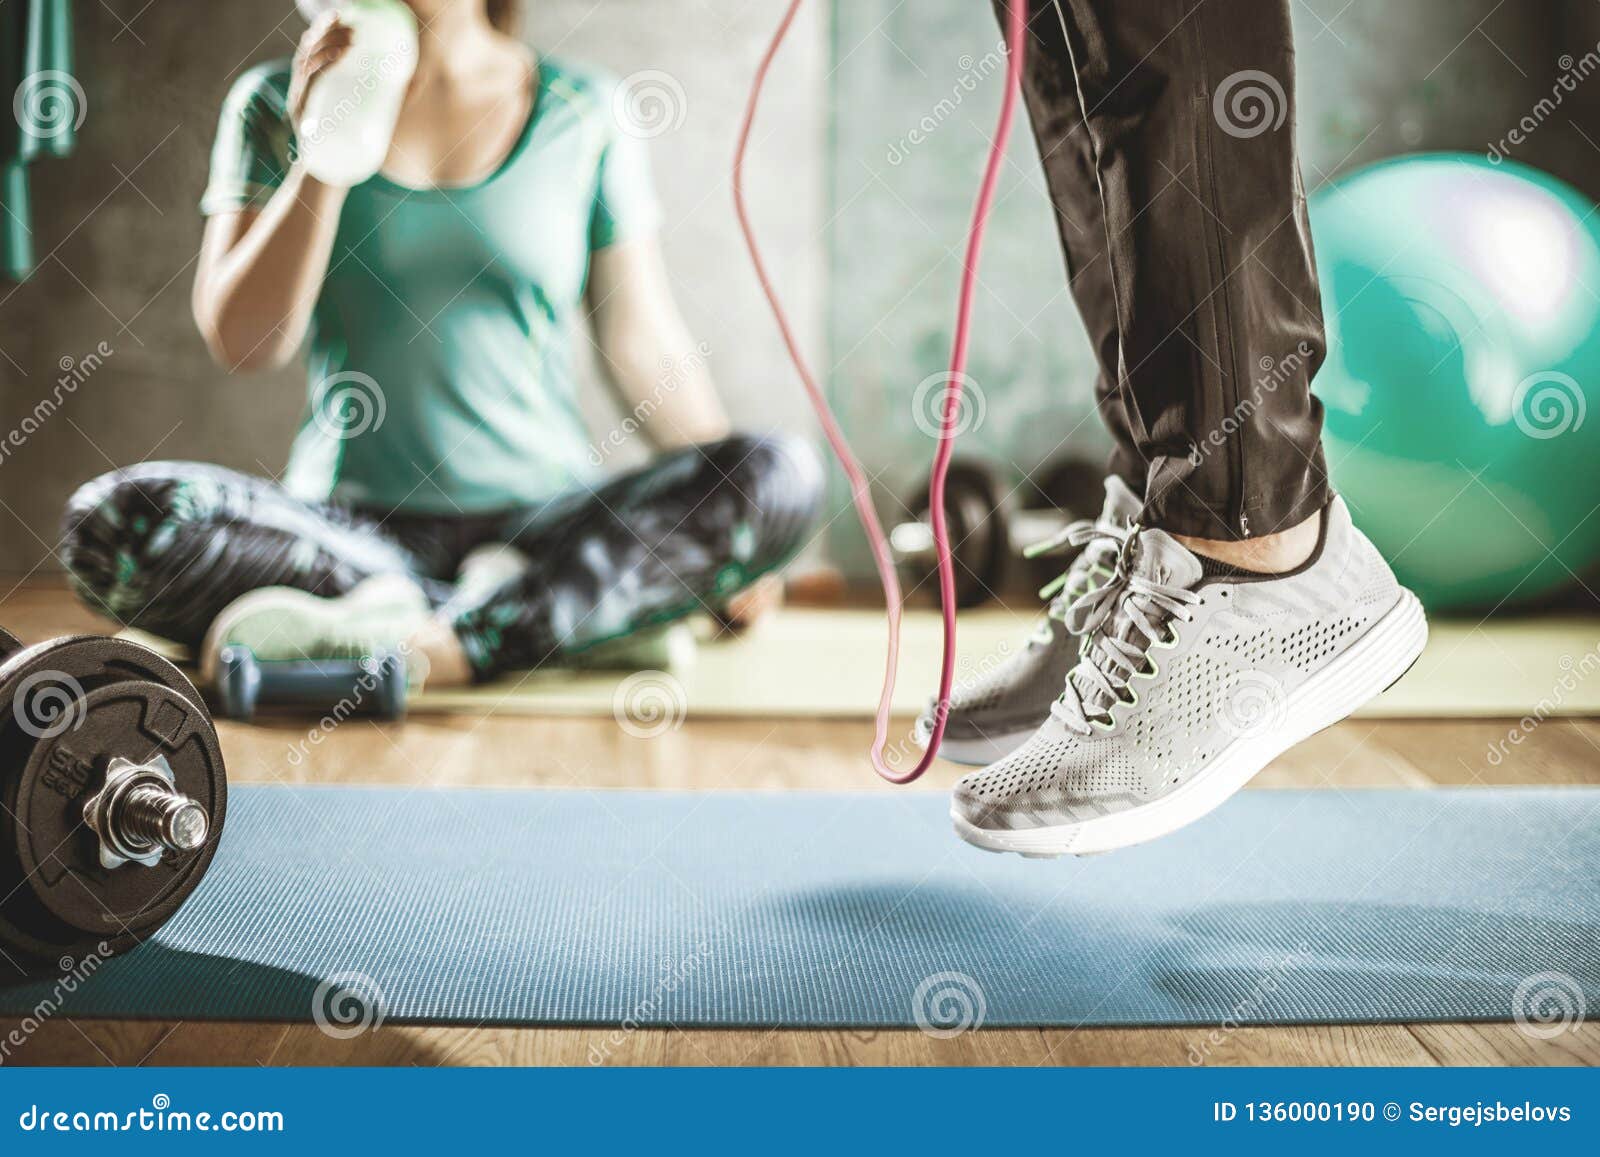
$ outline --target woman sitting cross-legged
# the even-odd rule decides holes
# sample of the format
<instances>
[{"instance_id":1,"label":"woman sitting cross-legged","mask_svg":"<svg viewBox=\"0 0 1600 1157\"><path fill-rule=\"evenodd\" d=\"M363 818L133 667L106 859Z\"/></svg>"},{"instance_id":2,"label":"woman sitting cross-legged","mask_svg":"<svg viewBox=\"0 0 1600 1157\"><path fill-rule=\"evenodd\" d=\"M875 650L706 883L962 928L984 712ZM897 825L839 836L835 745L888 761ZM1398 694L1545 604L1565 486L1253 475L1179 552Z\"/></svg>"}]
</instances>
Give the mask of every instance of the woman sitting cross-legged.
<instances>
[{"instance_id":1,"label":"woman sitting cross-legged","mask_svg":"<svg viewBox=\"0 0 1600 1157\"><path fill-rule=\"evenodd\" d=\"M310 396L281 484L201 463L146 463L89 481L70 499L62 552L76 590L97 611L199 649L207 666L226 643L245 643L262 658L325 658L409 644L436 685L462 683L569 657L706 607L739 622L775 600L772 573L803 546L821 501L822 469L808 444L790 438L735 435L673 300L656 236L657 214L641 144L617 126L610 82L592 71L530 52L510 33L516 6L506 0L410 0L421 30L417 64L383 170L352 189L319 183L296 158L293 133L309 89L351 47L351 31L329 15L304 34L294 60L254 67L237 81L224 106L202 210L208 216L194 292L194 314L213 356L234 371L283 364L304 344ZM568 334L574 318L586 319L611 376L659 454L640 470L605 476L609 442L593 446L580 416Z\"/></svg>"}]
</instances>

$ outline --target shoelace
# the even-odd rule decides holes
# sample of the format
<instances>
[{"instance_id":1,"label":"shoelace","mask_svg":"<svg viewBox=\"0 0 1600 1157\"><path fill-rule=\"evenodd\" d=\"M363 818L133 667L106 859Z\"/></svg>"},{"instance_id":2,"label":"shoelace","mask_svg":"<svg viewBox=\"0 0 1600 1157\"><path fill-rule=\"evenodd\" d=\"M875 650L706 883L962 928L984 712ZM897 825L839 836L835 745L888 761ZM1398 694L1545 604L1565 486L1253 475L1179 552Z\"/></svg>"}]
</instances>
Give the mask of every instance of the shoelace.
<instances>
[{"instance_id":1,"label":"shoelace","mask_svg":"<svg viewBox=\"0 0 1600 1157\"><path fill-rule=\"evenodd\" d=\"M1030 644L1047 645L1054 639L1049 621L1068 623L1069 609L1074 602L1094 589L1093 580L1098 575L1110 580L1115 571L1102 564L1107 560L1105 547L1114 543L1120 548L1121 537L1114 525L1084 518L1070 523L1054 535L1024 548L1023 557L1030 559L1050 555L1075 547L1083 547L1063 573L1039 590L1037 595L1046 601L1045 618L1029 639Z\"/></svg>"},{"instance_id":2,"label":"shoelace","mask_svg":"<svg viewBox=\"0 0 1600 1157\"><path fill-rule=\"evenodd\" d=\"M1193 621L1189 608L1201 600L1193 590L1164 583L1130 572L1129 563L1140 528L1095 527L1094 537L1114 538L1121 546L1111 580L1075 599L1068 609L1068 625L1088 636L1079 662L1068 677L1063 694L1052 705L1052 715L1080 735L1089 737L1097 726L1108 730L1116 724L1109 707L1116 703L1130 705L1138 700L1125 695L1134 677L1154 677L1157 669L1149 654L1152 648L1169 648L1178 644L1177 630L1169 627L1170 620ZM1086 693L1099 692L1107 702L1103 705L1088 703Z\"/></svg>"}]
</instances>

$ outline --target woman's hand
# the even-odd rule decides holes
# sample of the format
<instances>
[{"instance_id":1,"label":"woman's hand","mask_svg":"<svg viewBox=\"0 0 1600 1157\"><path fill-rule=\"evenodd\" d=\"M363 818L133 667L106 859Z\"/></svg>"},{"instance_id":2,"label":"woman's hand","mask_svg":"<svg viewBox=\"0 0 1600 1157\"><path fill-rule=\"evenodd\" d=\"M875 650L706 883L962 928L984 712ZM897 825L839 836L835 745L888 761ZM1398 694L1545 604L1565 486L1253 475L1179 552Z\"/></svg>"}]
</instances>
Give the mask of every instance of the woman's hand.
<instances>
[{"instance_id":1,"label":"woman's hand","mask_svg":"<svg viewBox=\"0 0 1600 1157\"><path fill-rule=\"evenodd\" d=\"M298 132L309 90L319 76L344 56L353 43L353 29L339 21L337 10L323 12L300 38L293 58L287 103L292 124Z\"/></svg>"},{"instance_id":2,"label":"woman's hand","mask_svg":"<svg viewBox=\"0 0 1600 1157\"><path fill-rule=\"evenodd\" d=\"M207 222L192 295L193 316L214 359L229 370L241 371L280 366L292 357L305 333L327 269L346 190L317 181L296 163L263 208L253 205L212 215ZM299 41L292 65L287 109L291 128L298 133L310 86L351 48L354 32L331 11L320 15Z\"/></svg>"}]
</instances>

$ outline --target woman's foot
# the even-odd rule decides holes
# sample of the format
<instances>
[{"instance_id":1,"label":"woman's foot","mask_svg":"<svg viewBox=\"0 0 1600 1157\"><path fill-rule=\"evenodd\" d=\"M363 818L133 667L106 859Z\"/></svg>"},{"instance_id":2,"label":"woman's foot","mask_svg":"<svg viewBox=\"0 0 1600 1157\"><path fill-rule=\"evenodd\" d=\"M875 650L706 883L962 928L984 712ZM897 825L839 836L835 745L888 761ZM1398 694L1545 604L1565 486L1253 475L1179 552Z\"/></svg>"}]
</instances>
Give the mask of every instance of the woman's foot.
<instances>
[{"instance_id":1,"label":"woman's foot","mask_svg":"<svg viewBox=\"0 0 1600 1157\"><path fill-rule=\"evenodd\" d=\"M1253 575L1200 558L1160 530L1141 530L1130 540L1080 659L1044 725L1012 755L958 782L951 807L955 828L965 840L986 849L1042 856L1107 851L1157 838L1199 818L1222 803L1281 752L1344 717L1399 679L1420 654L1428 634L1421 606L1351 521L1342 500L1335 499L1322 516L1319 542L1302 567L1283 575Z\"/></svg>"},{"instance_id":2,"label":"woman's foot","mask_svg":"<svg viewBox=\"0 0 1600 1157\"><path fill-rule=\"evenodd\" d=\"M218 614L204 638L200 656L202 678L209 683L215 679L222 649L232 646L248 649L258 661L357 659L383 651L405 651L404 643L428 620L431 612L424 592L405 574L382 574L365 580L340 597L322 597L289 587L260 588L237 599ZM418 685L429 667L407 653L408 682Z\"/></svg>"},{"instance_id":3,"label":"woman's foot","mask_svg":"<svg viewBox=\"0 0 1600 1157\"><path fill-rule=\"evenodd\" d=\"M448 620L436 615L425 620L407 638L403 648L409 656L417 656L421 669L426 672L426 687L430 690L468 686L475 682L475 672L467 653Z\"/></svg>"}]
</instances>

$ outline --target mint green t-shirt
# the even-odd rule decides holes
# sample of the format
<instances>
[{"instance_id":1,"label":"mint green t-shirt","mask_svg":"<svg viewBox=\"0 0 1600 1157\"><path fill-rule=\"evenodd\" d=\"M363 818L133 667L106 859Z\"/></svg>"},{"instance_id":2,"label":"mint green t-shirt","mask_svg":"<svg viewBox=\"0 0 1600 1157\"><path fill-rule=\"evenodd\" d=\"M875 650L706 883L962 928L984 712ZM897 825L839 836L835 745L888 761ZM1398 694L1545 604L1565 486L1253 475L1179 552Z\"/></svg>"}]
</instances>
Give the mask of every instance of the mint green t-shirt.
<instances>
[{"instance_id":1,"label":"mint green t-shirt","mask_svg":"<svg viewBox=\"0 0 1600 1157\"><path fill-rule=\"evenodd\" d=\"M309 500L424 512L483 512L542 501L594 474L572 363L571 332L582 301L592 252L656 228L659 217L641 141L622 132L612 111L615 82L600 74L542 57L535 101L520 137L495 173L471 186L417 189L377 176L349 191L307 339L309 396L284 481L293 494ZM236 81L224 105L201 210L207 215L263 206L288 172L294 139L286 109L289 63L256 66Z\"/></svg>"}]
</instances>

